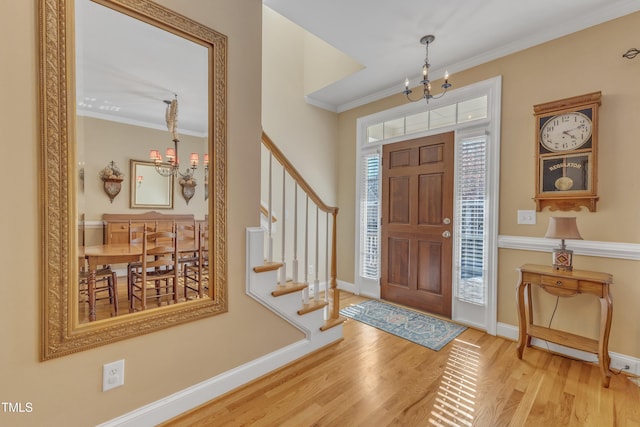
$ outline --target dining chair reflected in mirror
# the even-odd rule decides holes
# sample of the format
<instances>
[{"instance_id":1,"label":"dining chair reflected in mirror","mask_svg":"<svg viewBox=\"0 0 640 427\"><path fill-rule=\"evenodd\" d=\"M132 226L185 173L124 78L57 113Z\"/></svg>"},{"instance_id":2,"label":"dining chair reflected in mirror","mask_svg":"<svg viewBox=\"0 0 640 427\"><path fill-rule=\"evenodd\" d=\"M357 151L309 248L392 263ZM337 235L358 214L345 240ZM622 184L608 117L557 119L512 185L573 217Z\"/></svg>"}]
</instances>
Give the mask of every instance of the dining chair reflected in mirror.
<instances>
[{"instance_id":1,"label":"dining chair reflected in mirror","mask_svg":"<svg viewBox=\"0 0 640 427\"><path fill-rule=\"evenodd\" d=\"M110 305L113 305L113 309L112 316L117 316L119 311L118 297L117 278L116 272L112 270L110 266L106 265L96 270L95 286L94 293L96 302L103 300L108 300ZM79 282L79 300L84 303L88 303L90 297L89 292L89 273L85 258L81 256L80 261Z\"/></svg>"},{"instance_id":2,"label":"dining chair reflected in mirror","mask_svg":"<svg viewBox=\"0 0 640 427\"><path fill-rule=\"evenodd\" d=\"M207 223L200 223L198 227L197 260L195 263L185 264L183 268L183 276L184 296L185 300L191 299L190 293L195 292L195 298L203 298L204 294L208 293L209 265L209 229Z\"/></svg>"},{"instance_id":3,"label":"dining chair reflected in mirror","mask_svg":"<svg viewBox=\"0 0 640 427\"><path fill-rule=\"evenodd\" d=\"M128 240L129 244L142 244L145 235L145 231L150 232L154 232L158 230L157 221L146 223L148 222L138 223L129 220L128 225L128 233L129 237ZM127 297L130 302L131 296L132 272L135 270L141 268L141 261L133 261L128 263L127 268Z\"/></svg>"},{"instance_id":4,"label":"dining chair reflected in mirror","mask_svg":"<svg viewBox=\"0 0 640 427\"><path fill-rule=\"evenodd\" d=\"M179 275L178 258L178 240L175 228L171 231L160 231L150 232L145 230L143 234L141 263L140 267L132 269L131 279L130 312L147 309L148 301L153 300L159 306L178 302L178 279Z\"/></svg>"},{"instance_id":5,"label":"dining chair reflected in mirror","mask_svg":"<svg viewBox=\"0 0 640 427\"><path fill-rule=\"evenodd\" d=\"M182 270L187 265L196 263L198 259L198 251L197 247L198 235L198 229L196 221L192 220L193 221L179 221L175 223L176 228L176 232L178 236L179 254L179 263Z\"/></svg>"}]
</instances>

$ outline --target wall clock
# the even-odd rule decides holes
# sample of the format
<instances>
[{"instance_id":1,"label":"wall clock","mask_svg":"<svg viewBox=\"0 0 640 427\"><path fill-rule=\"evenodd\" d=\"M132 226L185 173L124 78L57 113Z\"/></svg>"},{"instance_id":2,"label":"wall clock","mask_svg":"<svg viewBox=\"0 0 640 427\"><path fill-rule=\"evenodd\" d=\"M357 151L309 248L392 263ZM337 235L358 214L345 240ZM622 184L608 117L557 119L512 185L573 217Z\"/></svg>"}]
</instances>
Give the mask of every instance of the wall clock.
<instances>
[{"instance_id":1,"label":"wall clock","mask_svg":"<svg viewBox=\"0 0 640 427\"><path fill-rule=\"evenodd\" d=\"M594 213L599 198L597 192L598 108L600 104L601 92L592 93L533 106L536 125L536 192L535 199L537 212L548 206L551 210L580 210L583 205Z\"/></svg>"}]
</instances>

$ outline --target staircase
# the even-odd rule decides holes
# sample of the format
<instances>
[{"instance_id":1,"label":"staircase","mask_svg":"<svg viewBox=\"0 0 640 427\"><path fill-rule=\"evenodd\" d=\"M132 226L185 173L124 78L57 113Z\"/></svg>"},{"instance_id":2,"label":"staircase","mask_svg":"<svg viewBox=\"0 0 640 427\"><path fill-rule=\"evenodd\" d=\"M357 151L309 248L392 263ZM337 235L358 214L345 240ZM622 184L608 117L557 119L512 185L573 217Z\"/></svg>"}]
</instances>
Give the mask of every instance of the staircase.
<instances>
[{"instance_id":1,"label":"staircase","mask_svg":"<svg viewBox=\"0 0 640 427\"><path fill-rule=\"evenodd\" d=\"M264 132L262 136L264 162L269 165L264 172L262 194L267 200L261 207L263 227L248 228L246 234L247 250L246 293L305 334L309 352L342 339L342 325L346 318L339 316L339 292L336 279L336 219L338 208L325 205Z\"/></svg>"}]
</instances>

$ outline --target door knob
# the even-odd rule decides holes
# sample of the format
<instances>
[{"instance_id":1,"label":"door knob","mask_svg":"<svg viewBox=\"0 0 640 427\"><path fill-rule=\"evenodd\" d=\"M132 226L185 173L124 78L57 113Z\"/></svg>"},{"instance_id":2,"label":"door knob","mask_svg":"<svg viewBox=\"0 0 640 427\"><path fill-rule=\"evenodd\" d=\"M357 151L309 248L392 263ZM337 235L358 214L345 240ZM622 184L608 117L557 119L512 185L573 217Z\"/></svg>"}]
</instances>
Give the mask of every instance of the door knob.
<instances>
[{"instance_id":1,"label":"door knob","mask_svg":"<svg viewBox=\"0 0 640 427\"><path fill-rule=\"evenodd\" d=\"M449 231L445 231L442 233L442 237L446 238L450 238L451 236L451 232Z\"/></svg>"}]
</instances>

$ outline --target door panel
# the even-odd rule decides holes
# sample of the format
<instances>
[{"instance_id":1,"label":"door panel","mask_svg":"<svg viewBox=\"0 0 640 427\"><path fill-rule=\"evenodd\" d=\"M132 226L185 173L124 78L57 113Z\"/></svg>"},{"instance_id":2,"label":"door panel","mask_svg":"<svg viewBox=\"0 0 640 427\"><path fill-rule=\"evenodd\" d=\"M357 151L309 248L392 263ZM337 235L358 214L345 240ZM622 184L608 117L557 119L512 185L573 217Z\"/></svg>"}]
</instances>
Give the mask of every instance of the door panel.
<instances>
[{"instance_id":1,"label":"door panel","mask_svg":"<svg viewBox=\"0 0 640 427\"><path fill-rule=\"evenodd\" d=\"M425 200L434 201L427 204L423 203L418 203L418 225L437 225L441 224L443 216L442 215L443 193L442 195L443 178L442 174L430 174L428 175L419 175L418 180L419 185L418 192L418 200Z\"/></svg>"},{"instance_id":2,"label":"door panel","mask_svg":"<svg viewBox=\"0 0 640 427\"><path fill-rule=\"evenodd\" d=\"M388 243L390 248L389 267L389 280L396 286L401 286L407 288L409 284L409 249L410 243L409 239L395 238L390 238Z\"/></svg>"},{"instance_id":3,"label":"door panel","mask_svg":"<svg viewBox=\"0 0 640 427\"><path fill-rule=\"evenodd\" d=\"M393 224L409 224L410 218L410 196L409 192L410 188L410 183L408 177L394 177L389 180L390 191L390 196L394 200L390 203L389 218L389 222Z\"/></svg>"},{"instance_id":4,"label":"door panel","mask_svg":"<svg viewBox=\"0 0 640 427\"><path fill-rule=\"evenodd\" d=\"M452 223L445 220L453 218L453 187L454 133L449 133L421 138L383 146L382 181L381 258L381 298L448 317L451 317Z\"/></svg>"}]
</instances>

